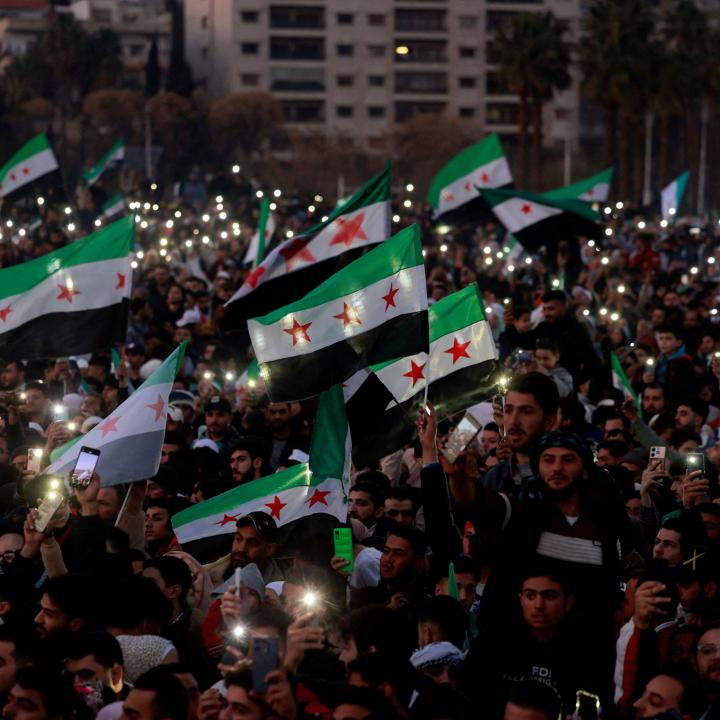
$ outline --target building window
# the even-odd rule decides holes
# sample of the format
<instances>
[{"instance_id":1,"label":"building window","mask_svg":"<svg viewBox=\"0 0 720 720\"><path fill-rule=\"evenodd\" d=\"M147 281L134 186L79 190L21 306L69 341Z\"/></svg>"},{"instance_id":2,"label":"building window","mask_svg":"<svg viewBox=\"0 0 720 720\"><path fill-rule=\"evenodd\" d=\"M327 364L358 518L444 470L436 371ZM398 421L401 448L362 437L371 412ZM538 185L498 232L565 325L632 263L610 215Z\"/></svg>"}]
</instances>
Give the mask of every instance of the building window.
<instances>
[{"instance_id":1,"label":"building window","mask_svg":"<svg viewBox=\"0 0 720 720\"><path fill-rule=\"evenodd\" d=\"M381 75L368 75L368 85L371 87L383 87L385 84L385 76Z\"/></svg>"},{"instance_id":2,"label":"building window","mask_svg":"<svg viewBox=\"0 0 720 720\"><path fill-rule=\"evenodd\" d=\"M243 23L254 23L258 22L259 12L255 11L241 11L241 19Z\"/></svg>"},{"instance_id":3,"label":"building window","mask_svg":"<svg viewBox=\"0 0 720 720\"><path fill-rule=\"evenodd\" d=\"M352 25L354 22L354 15L351 13L337 13L337 25Z\"/></svg>"},{"instance_id":4,"label":"building window","mask_svg":"<svg viewBox=\"0 0 720 720\"><path fill-rule=\"evenodd\" d=\"M259 47L258 43L249 42L241 43L241 53L245 55L256 55L259 51Z\"/></svg>"},{"instance_id":5,"label":"building window","mask_svg":"<svg viewBox=\"0 0 720 720\"><path fill-rule=\"evenodd\" d=\"M201 28L203 29L207 29L208 27L208 17L206 16L202 16L201 19Z\"/></svg>"},{"instance_id":6,"label":"building window","mask_svg":"<svg viewBox=\"0 0 720 720\"><path fill-rule=\"evenodd\" d=\"M259 74L241 74L241 79L242 85L247 86L259 86Z\"/></svg>"},{"instance_id":7,"label":"building window","mask_svg":"<svg viewBox=\"0 0 720 720\"><path fill-rule=\"evenodd\" d=\"M520 15L520 12L506 11L488 11L486 15L486 30L491 32L494 31L499 30L506 26L516 17Z\"/></svg>"},{"instance_id":8,"label":"building window","mask_svg":"<svg viewBox=\"0 0 720 720\"><path fill-rule=\"evenodd\" d=\"M271 37L270 52L271 59L278 60L323 60L325 56L323 38L281 37Z\"/></svg>"},{"instance_id":9,"label":"building window","mask_svg":"<svg viewBox=\"0 0 720 720\"><path fill-rule=\"evenodd\" d=\"M434 114L441 114L445 109L445 103L415 101L410 101L406 102L395 102L395 122L402 123L414 117L419 114L429 113Z\"/></svg>"},{"instance_id":10,"label":"building window","mask_svg":"<svg viewBox=\"0 0 720 720\"><path fill-rule=\"evenodd\" d=\"M354 46L351 44L337 44L336 50L338 56L343 56L347 57L349 56L353 56L354 52Z\"/></svg>"},{"instance_id":11,"label":"building window","mask_svg":"<svg viewBox=\"0 0 720 720\"><path fill-rule=\"evenodd\" d=\"M486 107L486 124L508 124L513 125L518 123L518 103L488 103Z\"/></svg>"},{"instance_id":12,"label":"building window","mask_svg":"<svg viewBox=\"0 0 720 720\"><path fill-rule=\"evenodd\" d=\"M400 40L396 42L396 47L407 47L407 53L395 53L395 62L404 64L420 62L423 63L444 63L447 61L446 54L446 45L445 41L431 40L408 40L410 41Z\"/></svg>"},{"instance_id":13,"label":"building window","mask_svg":"<svg viewBox=\"0 0 720 720\"><path fill-rule=\"evenodd\" d=\"M272 67L270 70L270 89L274 91L291 91L316 92L325 90L325 74L323 68L316 68Z\"/></svg>"},{"instance_id":14,"label":"building window","mask_svg":"<svg viewBox=\"0 0 720 720\"><path fill-rule=\"evenodd\" d=\"M354 77L351 75L338 75L337 78L337 85L343 87L349 87L354 85Z\"/></svg>"},{"instance_id":15,"label":"building window","mask_svg":"<svg viewBox=\"0 0 720 720\"><path fill-rule=\"evenodd\" d=\"M459 86L462 88L474 88L476 85L476 77L459 77Z\"/></svg>"},{"instance_id":16,"label":"building window","mask_svg":"<svg viewBox=\"0 0 720 720\"><path fill-rule=\"evenodd\" d=\"M444 73L432 72L397 72L395 76L395 93L447 93L447 75Z\"/></svg>"},{"instance_id":17,"label":"building window","mask_svg":"<svg viewBox=\"0 0 720 720\"><path fill-rule=\"evenodd\" d=\"M367 49L369 57L384 57L386 50L386 45L368 45Z\"/></svg>"},{"instance_id":18,"label":"building window","mask_svg":"<svg viewBox=\"0 0 720 720\"><path fill-rule=\"evenodd\" d=\"M472 47L463 46L459 48L459 54L460 58L471 58L475 57L476 53L476 48Z\"/></svg>"},{"instance_id":19,"label":"building window","mask_svg":"<svg viewBox=\"0 0 720 720\"><path fill-rule=\"evenodd\" d=\"M424 32L440 32L445 31L445 16L446 14L444 10L425 10L395 9L395 28L397 31Z\"/></svg>"},{"instance_id":20,"label":"building window","mask_svg":"<svg viewBox=\"0 0 720 720\"><path fill-rule=\"evenodd\" d=\"M368 118L381 118L385 117L386 108L382 106L368 106Z\"/></svg>"},{"instance_id":21,"label":"building window","mask_svg":"<svg viewBox=\"0 0 720 720\"><path fill-rule=\"evenodd\" d=\"M281 105L283 110L285 121L289 123L316 123L324 121L324 103L321 101L311 101L281 101Z\"/></svg>"},{"instance_id":22,"label":"building window","mask_svg":"<svg viewBox=\"0 0 720 720\"><path fill-rule=\"evenodd\" d=\"M495 71L487 71L485 84L486 94L492 95L497 94L505 95L509 94L513 94L513 92L506 80L503 79L499 72Z\"/></svg>"},{"instance_id":23,"label":"building window","mask_svg":"<svg viewBox=\"0 0 720 720\"><path fill-rule=\"evenodd\" d=\"M324 8L320 7L300 7L278 6L270 6L270 28L280 28L321 29L325 27L325 21Z\"/></svg>"},{"instance_id":24,"label":"building window","mask_svg":"<svg viewBox=\"0 0 720 720\"><path fill-rule=\"evenodd\" d=\"M474 117L475 113L475 109L471 107L459 107L459 113L460 117L469 118Z\"/></svg>"},{"instance_id":25,"label":"building window","mask_svg":"<svg viewBox=\"0 0 720 720\"><path fill-rule=\"evenodd\" d=\"M353 110L354 110L352 106L337 106L336 111L338 117L348 118L353 116Z\"/></svg>"},{"instance_id":26,"label":"building window","mask_svg":"<svg viewBox=\"0 0 720 720\"><path fill-rule=\"evenodd\" d=\"M369 26L384 26L386 23L386 17L384 14L372 13L367 16Z\"/></svg>"},{"instance_id":27,"label":"building window","mask_svg":"<svg viewBox=\"0 0 720 720\"><path fill-rule=\"evenodd\" d=\"M472 29L476 28L477 24L477 18L474 16L464 16L459 16L459 24L460 28L465 29Z\"/></svg>"}]
</instances>

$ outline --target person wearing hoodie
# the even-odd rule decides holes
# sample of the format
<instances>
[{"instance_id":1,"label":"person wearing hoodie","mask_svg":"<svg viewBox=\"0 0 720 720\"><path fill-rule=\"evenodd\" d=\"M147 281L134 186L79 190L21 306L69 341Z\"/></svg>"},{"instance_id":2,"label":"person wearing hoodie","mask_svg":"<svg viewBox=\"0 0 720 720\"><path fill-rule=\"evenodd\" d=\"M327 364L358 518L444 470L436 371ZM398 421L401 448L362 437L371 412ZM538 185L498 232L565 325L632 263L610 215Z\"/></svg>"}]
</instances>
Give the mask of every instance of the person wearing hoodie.
<instances>
[{"instance_id":1,"label":"person wearing hoodie","mask_svg":"<svg viewBox=\"0 0 720 720\"><path fill-rule=\"evenodd\" d=\"M547 338L540 338L535 342L534 359L538 371L550 377L555 383L558 389L560 398L565 398L573 393L573 378L569 371L559 364L560 358L560 354L558 346L556 342Z\"/></svg>"}]
</instances>

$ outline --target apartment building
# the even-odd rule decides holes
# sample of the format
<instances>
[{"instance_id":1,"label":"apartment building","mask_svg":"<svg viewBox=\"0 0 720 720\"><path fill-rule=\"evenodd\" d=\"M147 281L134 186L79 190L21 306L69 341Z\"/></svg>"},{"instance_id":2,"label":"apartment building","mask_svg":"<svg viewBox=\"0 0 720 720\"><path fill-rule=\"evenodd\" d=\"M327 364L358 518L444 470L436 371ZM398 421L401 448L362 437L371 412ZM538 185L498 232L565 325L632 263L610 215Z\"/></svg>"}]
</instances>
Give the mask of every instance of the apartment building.
<instances>
[{"instance_id":1,"label":"apartment building","mask_svg":"<svg viewBox=\"0 0 720 720\"><path fill-rule=\"evenodd\" d=\"M185 0L186 57L201 88L211 97L233 92L263 89L272 93L282 105L287 122L304 131L347 134L368 143L395 125L423 112L441 112L473 122L480 131L497 131L507 137L517 133L518 98L504 84L492 59L493 32L517 12L552 10L568 26L568 38L575 41L580 37L580 0L270 0ZM579 135L579 84L576 80L571 89L558 95L545 112L546 141L550 143Z\"/></svg>"}]
</instances>

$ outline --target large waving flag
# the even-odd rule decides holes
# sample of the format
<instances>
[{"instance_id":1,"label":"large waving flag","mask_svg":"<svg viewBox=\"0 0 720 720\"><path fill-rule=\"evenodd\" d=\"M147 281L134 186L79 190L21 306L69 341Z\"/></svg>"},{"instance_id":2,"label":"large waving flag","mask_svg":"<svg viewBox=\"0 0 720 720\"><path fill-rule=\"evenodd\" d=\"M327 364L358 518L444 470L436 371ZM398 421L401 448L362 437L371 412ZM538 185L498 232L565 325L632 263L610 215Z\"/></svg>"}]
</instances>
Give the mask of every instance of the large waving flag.
<instances>
[{"instance_id":1,"label":"large waving flag","mask_svg":"<svg viewBox=\"0 0 720 720\"><path fill-rule=\"evenodd\" d=\"M87 171L83 172L82 177L87 185L91 185L97 182L106 169L123 161L125 157L125 147L124 140L120 139L101 157L97 164Z\"/></svg>"},{"instance_id":2,"label":"large waving flag","mask_svg":"<svg viewBox=\"0 0 720 720\"><path fill-rule=\"evenodd\" d=\"M0 170L0 197L4 197L18 189L59 168L59 166L44 133L35 137L22 146Z\"/></svg>"},{"instance_id":3,"label":"large waving flag","mask_svg":"<svg viewBox=\"0 0 720 720\"><path fill-rule=\"evenodd\" d=\"M621 362L615 352L611 352L610 355L613 386L622 392L625 398L632 400L639 410L642 409L640 399L631 384L624 370Z\"/></svg>"},{"instance_id":4,"label":"large waving flag","mask_svg":"<svg viewBox=\"0 0 720 720\"><path fill-rule=\"evenodd\" d=\"M614 169L611 167L597 174L572 184L543 193L543 197L550 199L576 199L591 202L605 202L608 197L613 175Z\"/></svg>"},{"instance_id":5,"label":"large waving flag","mask_svg":"<svg viewBox=\"0 0 720 720\"><path fill-rule=\"evenodd\" d=\"M321 395L316 416L309 462L287 468L271 475L241 485L220 495L201 502L173 516L172 522L175 533L184 550L193 554L200 541L217 536L234 534L238 517L254 511L262 511L271 515L279 527L321 514L333 516L342 524L347 520L347 498L350 476L350 435L345 417L342 393L338 386Z\"/></svg>"},{"instance_id":6,"label":"large waving flag","mask_svg":"<svg viewBox=\"0 0 720 720\"><path fill-rule=\"evenodd\" d=\"M588 202L575 199L550 199L541 195L513 190L483 190L483 197L490 206L491 210L508 231L513 234L526 250L533 251L540 247L563 237L580 235L593 238L601 237L602 232L599 213L593 209Z\"/></svg>"},{"instance_id":7,"label":"large waving flag","mask_svg":"<svg viewBox=\"0 0 720 720\"><path fill-rule=\"evenodd\" d=\"M120 220L67 246L31 261L0 270L0 354L25 359L63 356L87 353L106 348L125 339L132 276L131 255L134 239L134 216Z\"/></svg>"},{"instance_id":8,"label":"large waving flag","mask_svg":"<svg viewBox=\"0 0 720 720\"><path fill-rule=\"evenodd\" d=\"M266 196L261 200L258 226L257 230L252 236L243 261L246 264L250 263L255 267L259 266L265 256L267 245L275 230L275 223L270 208L270 201Z\"/></svg>"},{"instance_id":9,"label":"large waving flag","mask_svg":"<svg viewBox=\"0 0 720 720\"><path fill-rule=\"evenodd\" d=\"M668 221L672 221L678 213L686 188L690 172L686 171L669 183L666 187L661 190L661 213L664 220Z\"/></svg>"},{"instance_id":10,"label":"large waving flag","mask_svg":"<svg viewBox=\"0 0 720 720\"><path fill-rule=\"evenodd\" d=\"M429 306L429 321L430 344L428 353L423 352L361 370L343 385L347 415L353 439L353 455L358 466L364 466L411 441L417 416L424 400L424 391L428 385L428 399L434 404L439 418L443 419L490 397L496 389L497 353L490 325L486 318L478 287L475 283Z\"/></svg>"},{"instance_id":11,"label":"large waving flag","mask_svg":"<svg viewBox=\"0 0 720 720\"><path fill-rule=\"evenodd\" d=\"M427 350L428 340L426 281L418 226L410 226L341 270L298 301L265 316L248 321L248 330L269 397L275 402L298 400L315 395L345 380L360 369L373 364Z\"/></svg>"},{"instance_id":12,"label":"large waving flag","mask_svg":"<svg viewBox=\"0 0 720 720\"><path fill-rule=\"evenodd\" d=\"M222 324L225 330L243 329L247 318L267 313L281 305L287 304L300 298L343 267L363 254L371 247L385 240L390 234L391 209L390 205L391 167L389 162L383 171L360 189L344 204L334 210L325 221L303 234L285 241L272 250L252 272L226 305L226 315Z\"/></svg>"},{"instance_id":13,"label":"large waving flag","mask_svg":"<svg viewBox=\"0 0 720 720\"><path fill-rule=\"evenodd\" d=\"M66 476L74 466L82 445L101 450L97 468L103 486L107 486L136 481L152 477L158 472L165 430L168 399L177 372L182 363L187 342L183 342L132 395L106 418L64 451L43 473Z\"/></svg>"},{"instance_id":14,"label":"large waving flag","mask_svg":"<svg viewBox=\"0 0 720 720\"><path fill-rule=\"evenodd\" d=\"M513 180L499 137L496 133L492 133L476 144L463 150L442 168L432 180L428 193L427 200L434 210L435 217L455 209L479 197L483 189L505 187L512 184Z\"/></svg>"}]
</instances>

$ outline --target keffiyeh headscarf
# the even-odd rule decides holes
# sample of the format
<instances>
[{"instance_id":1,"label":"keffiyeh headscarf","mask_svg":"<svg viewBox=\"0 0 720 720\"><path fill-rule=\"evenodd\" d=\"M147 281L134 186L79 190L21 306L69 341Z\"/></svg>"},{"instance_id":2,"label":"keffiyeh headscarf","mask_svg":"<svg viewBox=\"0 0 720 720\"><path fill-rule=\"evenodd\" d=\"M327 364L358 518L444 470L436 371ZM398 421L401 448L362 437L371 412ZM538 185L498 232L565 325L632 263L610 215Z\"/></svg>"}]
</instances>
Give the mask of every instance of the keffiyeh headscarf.
<instances>
[{"instance_id":1,"label":"keffiyeh headscarf","mask_svg":"<svg viewBox=\"0 0 720 720\"><path fill-rule=\"evenodd\" d=\"M442 665L457 667L462 665L465 658L465 654L450 642L442 641L428 644L414 651L410 660L415 669L422 670L428 667Z\"/></svg>"}]
</instances>

